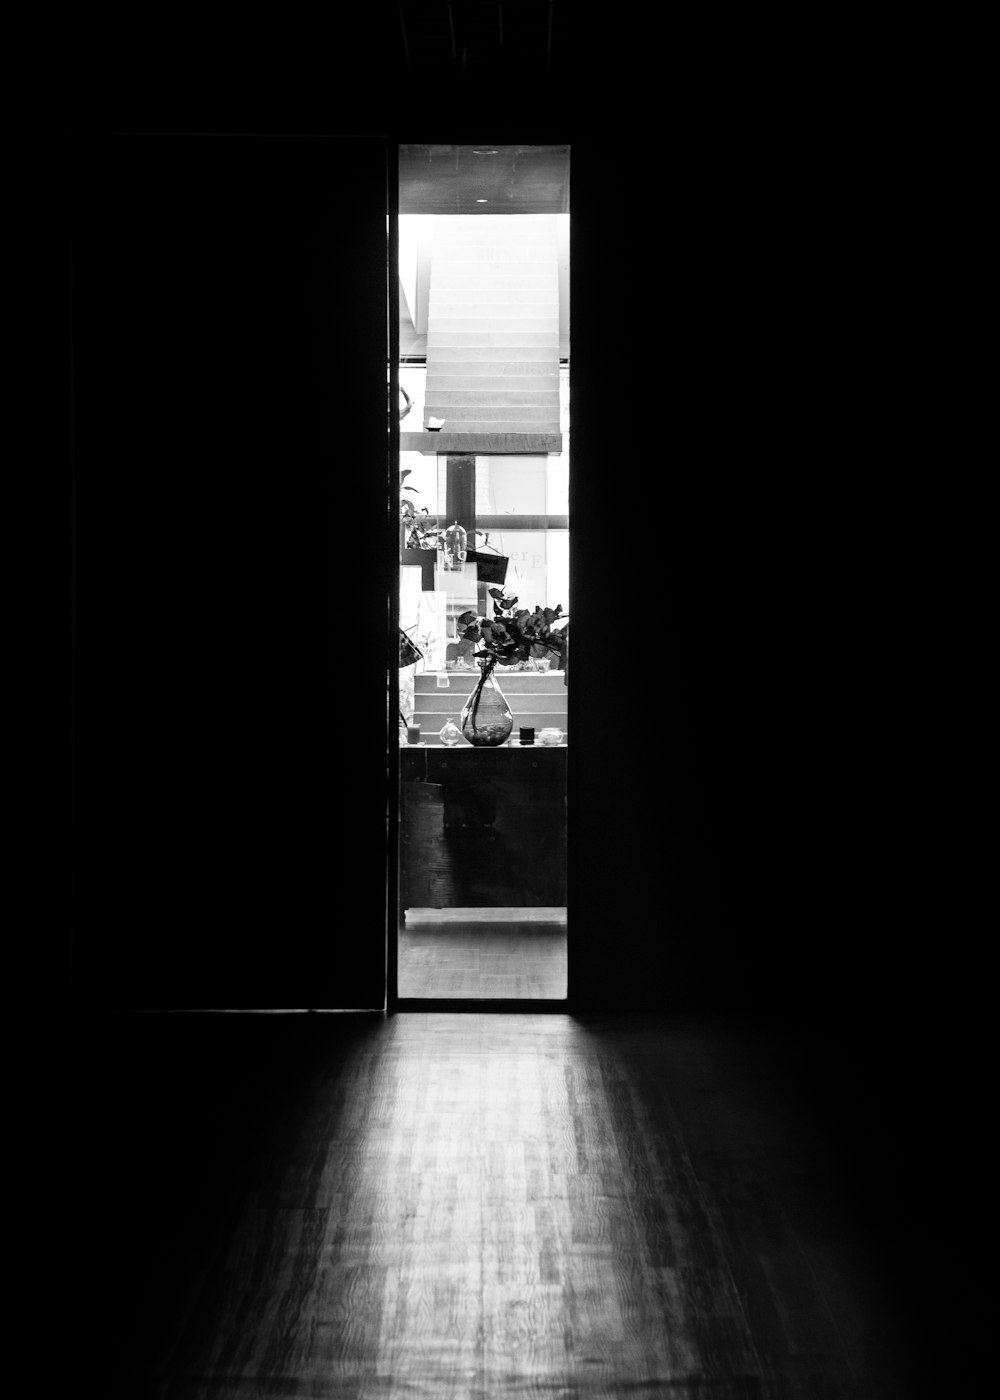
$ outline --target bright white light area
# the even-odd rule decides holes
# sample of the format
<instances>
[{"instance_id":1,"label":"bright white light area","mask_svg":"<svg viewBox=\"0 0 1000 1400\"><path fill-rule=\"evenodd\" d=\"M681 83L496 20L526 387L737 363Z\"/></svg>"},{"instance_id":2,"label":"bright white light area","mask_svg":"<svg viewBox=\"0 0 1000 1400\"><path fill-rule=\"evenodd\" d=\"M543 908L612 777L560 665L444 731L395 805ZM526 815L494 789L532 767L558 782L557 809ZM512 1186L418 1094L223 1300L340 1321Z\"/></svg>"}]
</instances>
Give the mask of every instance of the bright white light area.
<instances>
[{"instance_id":1,"label":"bright white light area","mask_svg":"<svg viewBox=\"0 0 1000 1400\"><path fill-rule=\"evenodd\" d=\"M423 424L426 393L426 382L427 374L425 365L414 365L400 364L398 372L400 385L412 402L408 413L400 422L400 432L421 432ZM401 397L400 402L402 407L403 401ZM402 454L407 456L415 454Z\"/></svg>"},{"instance_id":2,"label":"bright white light area","mask_svg":"<svg viewBox=\"0 0 1000 1400\"><path fill-rule=\"evenodd\" d=\"M434 215L401 215L398 219L398 255L400 291L406 302L406 307L412 322L419 331L418 280L422 251L429 248L433 232Z\"/></svg>"},{"instance_id":3,"label":"bright white light area","mask_svg":"<svg viewBox=\"0 0 1000 1400\"><path fill-rule=\"evenodd\" d=\"M446 473L439 469L437 456L408 451L399 453L400 471L409 471L402 484L400 495L403 502L409 502L418 515L425 506L430 516L443 515L445 509Z\"/></svg>"}]
</instances>

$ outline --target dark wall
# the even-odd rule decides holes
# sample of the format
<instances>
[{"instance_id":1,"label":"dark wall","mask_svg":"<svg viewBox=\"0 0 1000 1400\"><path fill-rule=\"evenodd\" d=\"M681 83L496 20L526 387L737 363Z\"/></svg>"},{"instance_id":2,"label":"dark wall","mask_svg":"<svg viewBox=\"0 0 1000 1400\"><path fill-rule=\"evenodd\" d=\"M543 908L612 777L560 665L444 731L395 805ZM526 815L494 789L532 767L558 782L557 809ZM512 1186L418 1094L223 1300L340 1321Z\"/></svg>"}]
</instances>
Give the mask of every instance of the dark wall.
<instances>
[{"instance_id":1,"label":"dark wall","mask_svg":"<svg viewBox=\"0 0 1000 1400\"><path fill-rule=\"evenodd\" d=\"M868 205L875 232L862 248L845 236L861 192L842 181L836 145L787 121L739 123L704 112L679 133L653 177L649 144L623 142L615 129L574 143L572 162L573 599L571 820L571 986L578 1003L736 1009L753 1014L882 1014L886 995L912 974L899 964L883 898L901 851L894 725L896 629L887 626L885 581L897 567L888 520L892 489L871 432L866 353L858 328L876 322L877 199ZM623 665L642 675L642 700L621 704ZM650 199L652 181L668 199Z\"/></svg>"},{"instance_id":2,"label":"dark wall","mask_svg":"<svg viewBox=\"0 0 1000 1400\"><path fill-rule=\"evenodd\" d=\"M790 267L782 267L770 243L784 214L759 187L735 218L738 194L717 198L729 143L701 141L700 161L676 182L676 199L660 209L640 198L649 152L607 136L572 148L573 583L571 839L572 987L581 1002L704 1008L780 997L772 978L791 949L785 938L799 864L804 792L794 790L793 774L816 766L816 742L804 740L817 704L804 675L820 639L819 563L803 578L801 564L815 482L811 448L787 421L799 408L787 325ZM622 706L620 672L626 660L642 698ZM607 183L611 171L622 196L616 217L610 211ZM813 623L794 615L808 593ZM824 548L813 529L809 549Z\"/></svg>"},{"instance_id":3,"label":"dark wall","mask_svg":"<svg viewBox=\"0 0 1000 1400\"><path fill-rule=\"evenodd\" d=\"M68 154L72 195L75 758L74 982L77 1004L134 1007L381 1007L384 999L385 815L385 487L387 466L385 270L386 148L380 138L119 134L72 132Z\"/></svg>"},{"instance_id":4,"label":"dark wall","mask_svg":"<svg viewBox=\"0 0 1000 1400\"><path fill-rule=\"evenodd\" d=\"M74 266L78 833L76 963L86 995L125 1005L382 1005L384 948L385 768L380 748L384 685L382 617L358 611L384 583L385 138L210 135L79 137L74 145ZM707 127L673 166L674 200L665 210L644 202L650 155L643 142L547 119L537 136L572 141L573 624L569 883L573 1004L736 1009L767 1013L878 1005L885 990L882 876L895 836L878 818L887 773L878 621L879 485L857 441L863 406L848 380L859 267L832 256L829 161L806 180L795 141L781 131L765 149L742 150L731 128ZM464 139L465 128L442 115L413 137ZM640 679L623 706L621 667ZM370 733L350 743L352 722Z\"/></svg>"},{"instance_id":5,"label":"dark wall","mask_svg":"<svg viewBox=\"0 0 1000 1400\"><path fill-rule=\"evenodd\" d=\"M841 120L793 120L761 99L740 124L733 105L690 104L666 152L622 112L593 111L582 79L544 103L490 118L491 139L572 144L573 623L570 821L571 992L575 1004L729 1009L881 1020L887 999L911 1004L928 971L899 944L914 905L912 796L918 796L932 837L942 824L906 762L907 680L900 668L916 583L899 548L898 493L877 411L893 375L872 362L892 342L886 278L892 195L856 161ZM315 130L382 132L352 137L77 137L75 162L78 826L76 963L86 987L117 1004L317 1004L381 1004L384 880L383 635L344 585L360 566L373 597L387 572L374 540L384 513L384 161L387 141L475 141L486 119L469 95L458 106L426 99L406 120L377 99L316 108ZM345 702L377 738L351 746L335 734ZM920 870L922 912L941 896L941 863ZM645 678L642 699L621 706L622 660ZM347 936L360 909L373 943ZM334 699L336 669L352 678L348 697Z\"/></svg>"}]
</instances>

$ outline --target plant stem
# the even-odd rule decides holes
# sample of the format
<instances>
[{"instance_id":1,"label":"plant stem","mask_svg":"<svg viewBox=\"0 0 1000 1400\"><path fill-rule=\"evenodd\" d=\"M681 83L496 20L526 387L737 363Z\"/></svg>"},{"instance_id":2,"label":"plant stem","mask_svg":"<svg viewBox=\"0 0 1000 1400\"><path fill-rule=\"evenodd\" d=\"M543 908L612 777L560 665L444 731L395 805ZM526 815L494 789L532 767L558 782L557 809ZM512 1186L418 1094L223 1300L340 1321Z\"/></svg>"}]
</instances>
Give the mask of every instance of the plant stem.
<instances>
[{"instance_id":1,"label":"plant stem","mask_svg":"<svg viewBox=\"0 0 1000 1400\"><path fill-rule=\"evenodd\" d=\"M476 731L476 720L481 694L485 684L497 663L495 657L491 657L482 663L481 675L473 696L469 719L472 730Z\"/></svg>"}]
</instances>

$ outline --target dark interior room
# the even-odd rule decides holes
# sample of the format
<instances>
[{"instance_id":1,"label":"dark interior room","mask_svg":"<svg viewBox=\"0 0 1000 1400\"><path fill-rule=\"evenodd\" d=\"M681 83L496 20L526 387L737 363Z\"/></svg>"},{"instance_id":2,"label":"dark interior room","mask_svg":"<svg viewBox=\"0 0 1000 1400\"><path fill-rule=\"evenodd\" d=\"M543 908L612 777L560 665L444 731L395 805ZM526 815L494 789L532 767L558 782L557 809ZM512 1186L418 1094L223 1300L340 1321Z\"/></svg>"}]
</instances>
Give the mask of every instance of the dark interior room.
<instances>
[{"instance_id":1,"label":"dark interior room","mask_svg":"<svg viewBox=\"0 0 1000 1400\"><path fill-rule=\"evenodd\" d=\"M961 1400L981 1394L997 1322L988 984L974 951L967 812L945 804L947 777L925 726L941 618L929 615L919 668L909 651L926 588L899 526L900 479L882 412L894 369L893 261L902 214L858 115L862 96L807 63L744 68L737 35L704 48L623 15L613 37L560 3L374 6L363 40L333 45L329 84L272 56L273 88L235 63L231 99L221 103L203 51L182 93L167 61L75 87L59 137L71 551L67 996L60 1060L72 1083L71 1169L83 1207L69 1275L74 1327L55 1393L119 1400L488 1400L502 1396L783 1400ZM573 681L567 771L568 998L562 1007L394 1004L395 723L386 721L399 496L385 401L395 290L392 218L402 142L568 145L571 152Z\"/></svg>"}]
</instances>

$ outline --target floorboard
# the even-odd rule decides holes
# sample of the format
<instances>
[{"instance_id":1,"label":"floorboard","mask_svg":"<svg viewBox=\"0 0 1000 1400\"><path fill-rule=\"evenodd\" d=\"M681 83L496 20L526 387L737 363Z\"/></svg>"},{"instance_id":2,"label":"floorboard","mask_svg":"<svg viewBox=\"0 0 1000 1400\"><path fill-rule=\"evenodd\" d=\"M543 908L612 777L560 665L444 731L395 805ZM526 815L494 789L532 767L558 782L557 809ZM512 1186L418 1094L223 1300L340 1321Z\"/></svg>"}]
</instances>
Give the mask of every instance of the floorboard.
<instances>
[{"instance_id":1,"label":"floorboard","mask_svg":"<svg viewBox=\"0 0 1000 1400\"><path fill-rule=\"evenodd\" d=\"M78 1068L90 1240L86 1320L78 1362L103 1396L147 1400L478 1400L487 1397L726 1400L910 1400L902 1384L895 1315L876 1247L827 1154L827 1132L774 1070L770 1050L741 1029L657 1020L484 1013L456 1014L124 1017L104 1026Z\"/></svg>"}]
</instances>

